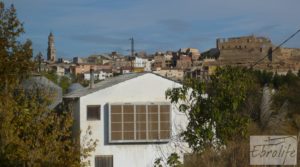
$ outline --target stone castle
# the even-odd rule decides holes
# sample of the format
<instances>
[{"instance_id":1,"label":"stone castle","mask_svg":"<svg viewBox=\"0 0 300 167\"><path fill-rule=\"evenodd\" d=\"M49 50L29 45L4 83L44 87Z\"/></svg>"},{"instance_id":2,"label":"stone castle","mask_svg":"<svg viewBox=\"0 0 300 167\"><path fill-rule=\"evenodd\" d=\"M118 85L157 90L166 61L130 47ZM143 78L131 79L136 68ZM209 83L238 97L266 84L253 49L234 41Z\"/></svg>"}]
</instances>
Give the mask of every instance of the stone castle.
<instances>
[{"instance_id":1,"label":"stone castle","mask_svg":"<svg viewBox=\"0 0 300 167\"><path fill-rule=\"evenodd\" d=\"M259 37L252 35L250 36L239 37L233 38L226 38L228 39L221 38L216 40L216 46L220 53L218 60L216 61L216 65L222 66L231 65L250 67L255 64L258 60L263 59L262 61L257 64L254 68L262 70L266 70L281 73L287 72L289 70L294 71L298 71L300 68L300 49L288 48L280 48L276 50L276 51L272 53L272 59L268 58L262 59L267 56L270 51L275 49L276 47L271 41L270 39L263 37Z\"/></svg>"}]
</instances>

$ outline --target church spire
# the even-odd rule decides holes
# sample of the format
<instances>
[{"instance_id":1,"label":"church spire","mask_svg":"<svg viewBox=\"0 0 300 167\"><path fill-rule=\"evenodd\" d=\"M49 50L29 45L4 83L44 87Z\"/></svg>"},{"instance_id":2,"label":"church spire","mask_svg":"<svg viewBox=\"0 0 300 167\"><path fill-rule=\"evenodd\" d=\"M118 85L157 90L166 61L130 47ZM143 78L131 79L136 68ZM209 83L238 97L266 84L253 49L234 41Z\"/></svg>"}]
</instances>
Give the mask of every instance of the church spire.
<instances>
[{"instance_id":1,"label":"church spire","mask_svg":"<svg viewBox=\"0 0 300 167\"><path fill-rule=\"evenodd\" d=\"M47 56L47 60L50 62L55 62L56 60L56 50L54 44L54 37L51 31L48 37L48 43Z\"/></svg>"}]
</instances>

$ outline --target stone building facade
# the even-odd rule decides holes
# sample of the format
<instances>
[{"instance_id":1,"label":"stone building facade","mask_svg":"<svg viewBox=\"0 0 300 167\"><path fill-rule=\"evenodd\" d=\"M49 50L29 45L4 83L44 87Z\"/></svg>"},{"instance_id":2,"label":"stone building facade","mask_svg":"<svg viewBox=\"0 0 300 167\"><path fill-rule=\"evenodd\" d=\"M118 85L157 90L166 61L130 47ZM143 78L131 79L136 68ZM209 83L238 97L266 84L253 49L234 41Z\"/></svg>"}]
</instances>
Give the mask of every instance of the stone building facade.
<instances>
[{"instance_id":1,"label":"stone building facade","mask_svg":"<svg viewBox=\"0 0 300 167\"><path fill-rule=\"evenodd\" d=\"M224 39L217 39L217 48L218 48L220 52L219 63L222 65L230 65L234 64L242 66L248 66L252 64L258 60L261 59L268 54L269 49L272 49L273 46L270 40L264 37L246 36L245 37L241 37ZM266 59L264 63L268 63Z\"/></svg>"}]
</instances>

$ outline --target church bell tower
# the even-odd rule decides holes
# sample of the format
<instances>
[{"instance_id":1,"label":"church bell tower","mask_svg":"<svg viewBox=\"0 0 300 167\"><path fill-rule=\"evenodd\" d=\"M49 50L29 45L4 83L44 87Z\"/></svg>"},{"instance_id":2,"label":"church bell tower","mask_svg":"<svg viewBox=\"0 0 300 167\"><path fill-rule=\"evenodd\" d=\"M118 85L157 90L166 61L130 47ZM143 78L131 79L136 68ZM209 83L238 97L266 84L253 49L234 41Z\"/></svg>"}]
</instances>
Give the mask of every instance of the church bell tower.
<instances>
[{"instance_id":1,"label":"church bell tower","mask_svg":"<svg viewBox=\"0 0 300 167\"><path fill-rule=\"evenodd\" d=\"M50 62L55 62L56 60L56 50L54 44L54 37L51 31L48 37L48 43L47 56L47 60Z\"/></svg>"}]
</instances>

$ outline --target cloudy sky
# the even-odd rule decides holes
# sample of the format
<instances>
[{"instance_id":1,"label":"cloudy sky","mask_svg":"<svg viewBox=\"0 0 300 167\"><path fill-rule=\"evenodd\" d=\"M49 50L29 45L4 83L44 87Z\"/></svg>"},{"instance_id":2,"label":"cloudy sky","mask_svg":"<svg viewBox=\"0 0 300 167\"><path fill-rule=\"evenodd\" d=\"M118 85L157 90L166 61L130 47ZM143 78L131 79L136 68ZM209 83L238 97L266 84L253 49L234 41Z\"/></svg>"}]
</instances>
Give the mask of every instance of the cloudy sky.
<instances>
[{"instance_id":1,"label":"cloudy sky","mask_svg":"<svg viewBox=\"0 0 300 167\"><path fill-rule=\"evenodd\" d=\"M184 47L193 47L204 51L214 47L216 38L222 38L249 35L268 36L276 45L300 28L300 0L3 0L6 5L13 3L17 9L18 17L23 21L26 32L22 38L32 40L35 53L41 51L46 57L47 41L47 36L51 30L55 37L55 43L58 57L71 58L77 56L85 56L96 53L108 53L112 51L117 51L125 54L129 54L130 44L129 38L134 37L136 50L151 53L156 51L177 50ZM286 44L287 47L300 47L300 34Z\"/></svg>"}]
</instances>

